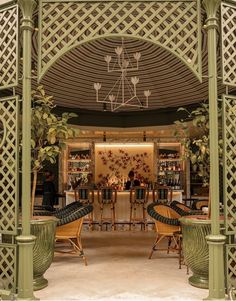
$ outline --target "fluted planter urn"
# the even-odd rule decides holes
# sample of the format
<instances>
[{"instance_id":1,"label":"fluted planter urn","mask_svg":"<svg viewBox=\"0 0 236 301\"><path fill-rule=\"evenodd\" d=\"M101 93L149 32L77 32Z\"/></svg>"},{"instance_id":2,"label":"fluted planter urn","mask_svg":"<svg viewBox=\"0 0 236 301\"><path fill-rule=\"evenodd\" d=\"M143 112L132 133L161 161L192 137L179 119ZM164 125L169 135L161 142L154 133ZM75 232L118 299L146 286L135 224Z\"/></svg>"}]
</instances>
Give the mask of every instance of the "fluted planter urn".
<instances>
[{"instance_id":1,"label":"fluted planter urn","mask_svg":"<svg viewBox=\"0 0 236 301\"><path fill-rule=\"evenodd\" d=\"M31 232L36 238L33 250L33 286L34 290L39 290L45 288L48 284L48 280L44 278L44 274L51 264L54 256L55 230L56 231L57 220L55 217L47 216L38 216L31 220Z\"/></svg>"},{"instance_id":2,"label":"fluted planter urn","mask_svg":"<svg viewBox=\"0 0 236 301\"><path fill-rule=\"evenodd\" d=\"M200 288L208 288L209 266L209 247L207 243L206 236L211 233L211 220L205 215L194 215L190 216L186 216L179 219L181 223L182 228L183 240L183 249L185 261L189 268L193 274L189 279L189 283L194 286ZM221 226L223 226L223 216L220 220Z\"/></svg>"},{"instance_id":3,"label":"fluted planter urn","mask_svg":"<svg viewBox=\"0 0 236 301\"><path fill-rule=\"evenodd\" d=\"M209 248L206 240L206 236L210 234L211 230L211 223L207 216L187 216L179 219L181 223L182 228L183 240L183 250L185 261L189 268L193 274L189 279L189 283L194 286L200 288L208 288L208 274L209 262Z\"/></svg>"}]
</instances>

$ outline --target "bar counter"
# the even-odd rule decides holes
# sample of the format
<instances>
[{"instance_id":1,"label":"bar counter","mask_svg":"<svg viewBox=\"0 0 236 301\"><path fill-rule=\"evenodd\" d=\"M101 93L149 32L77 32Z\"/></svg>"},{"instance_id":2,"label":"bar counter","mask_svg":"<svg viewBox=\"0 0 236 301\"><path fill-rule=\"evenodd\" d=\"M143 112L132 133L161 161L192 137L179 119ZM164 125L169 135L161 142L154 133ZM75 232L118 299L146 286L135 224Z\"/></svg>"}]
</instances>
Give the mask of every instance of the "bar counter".
<instances>
[{"instance_id":1,"label":"bar counter","mask_svg":"<svg viewBox=\"0 0 236 301\"><path fill-rule=\"evenodd\" d=\"M121 223L128 223L130 219L130 191L124 190L122 191L117 191L116 215L116 222ZM98 201L98 195L97 190L94 190L94 221L99 223L100 219L100 209ZM172 195L172 200L176 200L177 201L182 202L182 194L183 190L173 190ZM65 191L66 195L66 205L72 203L75 199L74 195L74 191ZM110 217L111 215L109 206L105 206L104 209L104 217ZM152 203L153 201L152 191L149 191L148 204ZM137 208L137 216L140 215L141 217L141 208ZM148 217L148 220L151 221L151 217ZM140 209L140 213L139 211L138 209Z\"/></svg>"}]
</instances>

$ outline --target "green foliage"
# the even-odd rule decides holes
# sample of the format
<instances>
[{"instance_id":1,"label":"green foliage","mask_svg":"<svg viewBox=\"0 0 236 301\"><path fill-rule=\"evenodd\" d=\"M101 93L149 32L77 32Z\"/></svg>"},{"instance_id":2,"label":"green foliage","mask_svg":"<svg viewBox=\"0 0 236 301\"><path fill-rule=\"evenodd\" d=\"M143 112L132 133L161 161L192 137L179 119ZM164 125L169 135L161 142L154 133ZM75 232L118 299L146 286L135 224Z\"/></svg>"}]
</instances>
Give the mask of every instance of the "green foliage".
<instances>
[{"instance_id":1,"label":"green foliage","mask_svg":"<svg viewBox=\"0 0 236 301\"><path fill-rule=\"evenodd\" d=\"M179 108L178 111L185 111L187 114L187 118L179 120L175 122L176 126L175 132L175 136L181 138L186 137L182 139L184 147L184 157L190 159L193 166L198 171L198 175L203 178L205 185L209 184L209 170L210 160L209 137L209 105L206 103L201 103L200 106L191 112L183 108ZM219 153L220 159L222 156L222 150L223 144L221 124L219 119L219 146ZM192 131L195 134L190 136L190 120L192 125ZM220 120L221 117L221 109L218 109L218 114Z\"/></svg>"},{"instance_id":2,"label":"green foliage","mask_svg":"<svg viewBox=\"0 0 236 301\"><path fill-rule=\"evenodd\" d=\"M58 116L51 111L55 108L53 97L46 95L45 91L43 86L39 86L35 91L32 91L32 101L33 105L32 112L32 128L31 132L32 136L31 144L32 148L32 171L38 171L42 168L45 161L49 161L55 164L56 158L60 151L63 147L62 139L66 139L74 136L74 131L68 124L69 119L78 115L71 113L63 113L61 117Z\"/></svg>"}]
</instances>

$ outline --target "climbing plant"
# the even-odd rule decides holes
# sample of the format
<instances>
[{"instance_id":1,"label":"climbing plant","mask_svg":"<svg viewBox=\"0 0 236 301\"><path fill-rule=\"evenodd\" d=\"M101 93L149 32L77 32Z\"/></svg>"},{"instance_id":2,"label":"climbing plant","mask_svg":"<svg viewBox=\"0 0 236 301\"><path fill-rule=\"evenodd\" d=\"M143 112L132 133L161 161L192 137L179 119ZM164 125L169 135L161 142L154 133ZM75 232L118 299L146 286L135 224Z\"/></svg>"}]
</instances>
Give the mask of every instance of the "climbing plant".
<instances>
[{"instance_id":1,"label":"climbing plant","mask_svg":"<svg viewBox=\"0 0 236 301\"><path fill-rule=\"evenodd\" d=\"M46 160L52 162L50 163L55 163L58 155L64 146L63 140L74 136L74 131L68 123L68 122L72 117L76 117L77 115L73 113L63 113L61 117L57 115L52 111L56 107L54 103L53 96L47 95L43 86L38 86L36 90L32 91L32 123L31 132L32 138L31 142L32 150L32 171L33 175L32 190L32 209L34 206L35 195L38 173L43 167Z\"/></svg>"}]
</instances>

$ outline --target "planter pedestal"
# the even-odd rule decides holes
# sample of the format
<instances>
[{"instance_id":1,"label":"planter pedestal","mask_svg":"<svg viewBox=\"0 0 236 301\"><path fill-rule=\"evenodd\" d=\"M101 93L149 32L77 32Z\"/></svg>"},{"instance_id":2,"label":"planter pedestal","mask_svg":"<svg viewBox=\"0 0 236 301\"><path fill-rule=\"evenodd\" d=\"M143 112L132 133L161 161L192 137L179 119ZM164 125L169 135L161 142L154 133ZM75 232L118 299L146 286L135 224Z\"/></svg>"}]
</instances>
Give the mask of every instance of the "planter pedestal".
<instances>
[{"instance_id":1,"label":"planter pedestal","mask_svg":"<svg viewBox=\"0 0 236 301\"><path fill-rule=\"evenodd\" d=\"M44 274L51 264L54 256L55 230L56 232L57 218L49 216L42 217L44 216L35 217L35 219L31 220L31 234L37 237L33 249L33 272L34 276L33 283L33 287L35 291L45 288L48 284L48 280L44 278Z\"/></svg>"},{"instance_id":2,"label":"planter pedestal","mask_svg":"<svg viewBox=\"0 0 236 301\"><path fill-rule=\"evenodd\" d=\"M180 218L182 228L183 238L183 248L184 256L186 263L189 267L193 274L189 279L189 283L193 286L200 288L208 289L208 279L209 257L209 247L205 238L211 231L211 227L210 220L203 216L188 216Z\"/></svg>"}]
</instances>

